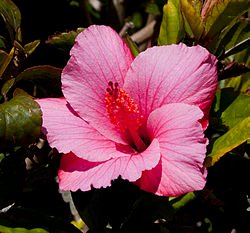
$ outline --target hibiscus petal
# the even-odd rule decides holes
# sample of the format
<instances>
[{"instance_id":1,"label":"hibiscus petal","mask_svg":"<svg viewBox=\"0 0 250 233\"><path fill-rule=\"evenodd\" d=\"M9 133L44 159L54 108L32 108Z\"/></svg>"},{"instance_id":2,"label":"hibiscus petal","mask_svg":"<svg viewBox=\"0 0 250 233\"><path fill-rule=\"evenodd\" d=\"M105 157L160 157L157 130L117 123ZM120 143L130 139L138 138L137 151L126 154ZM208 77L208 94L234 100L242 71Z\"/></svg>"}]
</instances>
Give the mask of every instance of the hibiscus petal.
<instances>
[{"instance_id":1,"label":"hibiscus petal","mask_svg":"<svg viewBox=\"0 0 250 233\"><path fill-rule=\"evenodd\" d=\"M62 72L62 88L64 95L69 103L78 114L87 121L100 132L110 138L115 140L120 143L124 142L115 131L114 127L110 121L106 112L105 102L104 98L109 81L118 82L122 87L125 75L133 59L132 55L128 47L115 31L109 27L92 25L79 34L71 51L71 57Z\"/></svg>"},{"instance_id":2,"label":"hibiscus petal","mask_svg":"<svg viewBox=\"0 0 250 233\"><path fill-rule=\"evenodd\" d=\"M156 138L145 151L139 154L128 155L124 157L116 158L103 162L91 162L79 158L72 153L66 154L62 156L60 168L58 175L59 179L59 186L61 190L68 190L75 191L79 189L83 191L87 191L91 189L91 187L97 188L106 187L110 186L112 180L116 179L120 176L124 179L131 181L135 181L141 177L142 171L151 169L156 166L160 159L160 152L159 143Z\"/></svg>"},{"instance_id":3,"label":"hibiscus petal","mask_svg":"<svg viewBox=\"0 0 250 233\"><path fill-rule=\"evenodd\" d=\"M125 155L119 151L118 152L117 146L114 142L106 138L88 124L82 119L78 116L70 109L68 104L64 98L49 98L47 99L39 99L35 100L39 103L43 113L43 122L44 132L47 136L48 141L51 147L55 147L59 152L64 153L68 153L71 151L76 155L81 158L94 162L107 160L111 158L114 158Z\"/></svg>"},{"instance_id":4,"label":"hibiscus petal","mask_svg":"<svg viewBox=\"0 0 250 233\"><path fill-rule=\"evenodd\" d=\"M133 97L136 103L139 104L141 113L147 117L153 110L168 103L177 103L181 102L198 106L202 109L205 115L204 120L206 120L209 109L213 100L217 85L217 69L216 65L217 61L216 57L211 54L204 48L200 46L187 47L184 43L177 45L163 46L153 47L148 49L137 56L132 64L130 69L127 74L124 85L124 89Z\"/></svg>"},{"instance_id":5,"label":"hibiscus petal","mask_svg":"<svg viewBox=\"0 0 250 233\"><path fill-rule=\"evenodd\" d=\"M169 104L157 109L150 114L148 121L148 130L151 138L156 138L159 140L161 152L161 162L155 168L150 171L144 171L142 177L137 184L144 190L155 193L159 195L175 196L192 191L201 189L204 187L206 180L206 172L203 167L203 162L205 157L206 151L207 140L204 136L199 120L203 115L202 111L197 107L181 103Z\"/></svg>"}]
</instances>

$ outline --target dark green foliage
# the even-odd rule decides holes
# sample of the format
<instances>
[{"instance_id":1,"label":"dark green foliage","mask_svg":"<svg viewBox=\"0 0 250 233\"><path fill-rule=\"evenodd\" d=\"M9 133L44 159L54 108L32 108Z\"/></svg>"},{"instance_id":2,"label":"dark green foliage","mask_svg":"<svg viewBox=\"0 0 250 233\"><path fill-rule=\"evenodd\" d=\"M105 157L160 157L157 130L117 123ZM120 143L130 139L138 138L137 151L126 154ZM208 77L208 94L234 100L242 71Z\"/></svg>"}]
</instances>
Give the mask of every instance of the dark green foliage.
<instances>
[{"instance_id":1,"label":"dark green foliage","mask_svg":"<svg viewBox=\"0 0 250 233\"><path fill-rule=\"evenodd\" d=\"M0 0L0 232L11 232L43 233L50 232L66 233L82 232L71 223L77 224L76 209L89 229L87 233L141 233L145 232L158 233L206 233L210 232L227 233L235 229L240 233L249 232L250 227L249 222L250 217L249 204L250 191L249 180L250 175L249 144L249 84L250 77L249 34L249 0L223 0L214 1L211 7L202 3L211 1L175 0L152 0L125 1L117 7L114 3L120 1L102 0L102 7L99 12L86 0ZM62 97L61 82L61 73L69 58L69 52L77 35L91 24L102 24L112 26L117 32L121 31L126 22L134 22L134 28L128 27L123 36L135 57L148 46L163 45L182 42L188 45L200 45L205 47L218 58L219 83L216 95L210 114L210 124L205 133L209 140L205 164L208 168L207 186L202 190L177 197L161 197L139 190L135 185L121 179L115 180L109 188L94 189L88 192L75 191L72 195L76 210L72 211L70 204L64 201L59 189L57 178L61 155L49 146L41 130L42 113L34 98ZM138 43L130 38L152 21L156 21L151 36L142 39Z\"/></svg>"}]
</instances>

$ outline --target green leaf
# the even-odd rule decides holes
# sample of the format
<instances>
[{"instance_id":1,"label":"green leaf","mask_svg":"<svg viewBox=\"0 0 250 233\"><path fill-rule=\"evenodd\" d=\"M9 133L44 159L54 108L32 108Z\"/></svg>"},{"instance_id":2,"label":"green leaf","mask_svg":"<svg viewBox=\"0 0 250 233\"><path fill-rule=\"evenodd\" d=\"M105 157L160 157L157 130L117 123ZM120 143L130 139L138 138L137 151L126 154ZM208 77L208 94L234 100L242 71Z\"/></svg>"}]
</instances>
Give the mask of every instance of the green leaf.
<instances>
[{"instance_id":1,"label":"green leaf","mask_svg":"<svg viewBox=\"0 0 250 233\"><path fill-rule=\"evenodd\" d=\"M207 48L211 51L217 56L222 57L220 56L224 54L224 51L229 49L238 43L245 39L249 37L250 33L249 28L249 23L246 21L242 21L241 18L237 17L231 21L216 37L211 40L207 41Z\"/></svg>"},{"instance_id":2,"label":"green leaf","mask_svg":"<svg viewBox=\"0 0 250 233\"><path fill-rule=\"evenodd\" d=\"M41 228L37 228L31 229L30 230L25 228L12 228L0 225L0 232L9 233L49 233L49 232Z\"/></svg>"},{"instance_id":3,"label":"green leaf","mask_svg":"<svg viewBox=\"0 0 250 233\"><path fill-rule=\"evenodd\" d=\"M240 42L225 52L224 57L227 57L239 52L250 46L250 38L248 38Z\"/></svg>"},{"instance_id":4,"label":"green leaf","mask_svg":"<svg viewBox=\"0 0 250 233\"><path fill-rule=\"evenodd\" d=\"M249 47L238 53L233 56L233 59L240 63L242 63L247 67L250 69L250 45ZM248 76L249 78L249 73Z\"/></svg>"},{"instance_id":5,"label":"green leaf","mask_svg":"<svg viewBox=\"0 0 250 233\"><path fill-rule=\"evenodd\" d=\"M45 228L48 232L63 233L82 233L76 227L69 223L70 219L51 214L48 212L44 212L38 209L34 208L29 208L20 206L16 207L14 206L8 211L3 215L1 216L0 221L0 226L7 226L12 229L18 227L26 229L37 230L44 230L40 233L45 233ZM62 208L63 212L68 210L66 208ZM39 195L34 192L33 195ZM51 187L44 186L50 189ZM37 231L33 233L38 233ZM39 198L36 200L39 201ZM68 216L70 216L70 212L69 214ZM31 232L26 232L29 233Z\"/></svg>"},{"instance_id":6,"label":"green leaf","mask_svg":"<svg viewBox=\"0 0 250 233\"><path fill-rule=\"evenodd\" d=\"M246 74L233 78L227 79L225 85L226 89L227 87L231 87L234 88L234 91L237 91L243 94L245 94L250 91L248 90L250 86L250 83L249 74L250 73Z\"/></svg>"},{"instance_id":7,"label":"green leaf","mask_svg":"<svg viewBox=\"0 0 250 233\"><path fill-rule=\"evenodd\" d=\"M46 43L49 45L53 46L58 49L64 52L68 53L72 46L73 46L75 39L78 34L84 30L84 28L79 28L75 31L71 31L67 32L59 33L50 37L49 38L45 43Z\"/></svg>"},{"instance_id":8,"label":"green leaf","mask_svg":"<svg viewBox=\"0 0 250 233\"><path fill-rule=\"evenodd\" d=\"M0 81L3 77L3 75L10 63L14 55L15 48L13 47L8 55L7 53L6 53L2 51L0 51L0 58L4 59L2 60L0 60Z\"/></svg>"},{"instance_id":9,"label":"green leaf","mask_svg":"<svg viewBox=\"0 0 250 233\"><path fill-rule=\"evenodd\" d=\"M204 26L201 18L199 14L195 8L193 7L192 2L191 0L180 0L181 4L182 13L191 29L195 39L198 41L203 33L204 31Z\"/></svg>"},{"instance_id":10,"label":"green leaf","mask_svg":"<svg viewBox=\"0 0 250 233\"><path fill-rule=\"evenodd\" d=\"M17 95L11 99L11 100L0 105L0 146L4 146L9 144L13 145L17 145L28 144L34 141L34 139L38 136L40 132L41 122L41 111L39 106L31 97L25 96L21 96Z\"/></svg>"},{"instance_id":11,"label":"green leaf","mask_svg":"<svg viewBox=\"0 0 250 233\"><path fill-rule=\"evenodd\" d=\"M189 0L189 2L190 2L197 13L198 14L200 14L203 4L204 0Z\"/></svg>"},{"instance_id":12,"label":"green leaf","mask_svg":"<svg viewBox=\"0 0 250 233\"><path fill-rule=\"evenodd\" d=\"M244 21L237 20L237 23L235 20L223 30L218 39L219 40L212 40L208 45L209 48L218 56L220 56L220 59L226 57L224 53L225 50L228 50L227 54L233 47L233 49L227 56L231 55L234 53L238 52L243 49L249 47L248 42L250 35L250 25L248 22Z\"/></svg>"},{"instance_id":13,"label":"green leaf","mask_svg":"<svg viewBox=\"0 0 250 233\"><path fill-rule=\"evenodd\" d=\"M206 2L201 13L202 17L205 27L205 32L204 36L207 38L211 39L215 37L228 25L237 17L238 17L242 15L249 10L250 6L250 1L248 0L219 0L215 1L211 0Z\"/></svg>"},{"instance_id":14,"label":"green leaf","mask_svg":"<svg viewBox=\"0 0 250 233\"><path fill-rule=\"evenodd\" d=\"M0 164L1 162L5 157L3 153L0 153Z\"/></svg>"},{"instance_id":15,"label":"green leaf","mask_svg":"<svg viewBox=\"0 0 250 233\"><path fill-rule=\"evenodd\" d=\"M149 2L146 7L146 12L153 15L160 15L161 13L157 4L153 2Z\"/></svg>"},{"instance_id":16,"label":"green leaf","mask_svg":"<svg viewBox=\"0 0 250 233\"><path fill-rule=\"evenodd\" d=\"M6 39L4 37L0 35L0 49L6 49Z\"/></svg>"},{"instance_id":17,"label":"green leaf","mask_svg":"<svg viewBox=\"0 0 250 233\"><path fill-rule=\"evenodd\" d=\"M124 41L125 40L133 55L135 58L140 52L140 51L137 45L136 44L127 33L124 37Z\"/></svg>"},{"instance_id":18,"label":"green leaf","mask_svg":"<svg viewBox=\"0 0 250 233\"><path fill-rule=\"evenodd\" d=\"M214 110L216 112L220 115L227 109L238 96L241 93L236 92L232 87L222 88L222 86L220 90L217 90L216 94ZM218 84L221 86L221 82L226 82L223 80Z\"/></svg>"},{"instance_id":19,"label":"green leaf","mask_svg":"<svg viewBox=\"0 0 250 233\"><path fill-rule=\"evenodd\" d=\"M4 66L5 63L8 58L8 55L5 51L1 50L0 49L0 71L2 68L1 67ZM1 74L0 76L1 78Z\"/></svg>"},{"instance_id":20,"label":"green leaf","mask_svg":"<svg viewBox=\"0 0 250 233\"><path fill-rule=\"evenodd\" d=\"M35 66L28 68L22 72L16 77L16 81L17 85L21 85L22 88L29 92L29 90L25 89L29 87L35 90L35 91L36 92L31 94L37 97L47 97L48 95L51 97L57 97L62 96L61 87L61 81L60 77L61 75L62 69L47 65L41 65L39 66Z\"/></svg>"},{"instance_id":21,"label":"green leaf","mask_svg":"<svg viewBox=\"0 0 250 233\"><path fill-rule=\"evenodd\" d=\"M30 97L30 96L27 92L22 89L18 88L16 88L13 93L13 96L19 96L17 95L26 96Z\"/></svg>"},{"instance_id":22,"label":"green leaf","mask_svg":"<svg viewBox=\"0 0 250 233\"><path fill-rule=\"evenodd\" d=\"M242 94L240 94L229 106L222 114L221 116L222 120L223 123L230 128L232 128L238 123L243 120L247 117L250 116L250 108L246 106L248 106L250 102L250 96Z\"/></svg>"},{"instance_id":23,"label":"green leaf","mask_svg":"<svg viewBox=\"0 0 250 233\"><path fill-rule=\"evenodd\" d=\"M3 98L7 99L7 95L9 91L13 86L15 82L15 79L13 78L8 80L4 83L4 84L1 89L1 94L5 97Z\"/></svg>"},{"instance_id":24,"label":"green leaf","mask_svg":"<svg viewBox=\"0 0 250 233\"><path fill-rule=\"evenodd\" d=\"M250 117L248 117L243 120L239 122L232 128L227 132L216 140L214 144L211 152L207 157L205 160L205 166L207 167L212 166L223 156L230 151L243 143L249 139L250 139Z\"/></svg>"},{"instance_id":25,"label":"green leaf","mask_svg":"<svg viewBox=\"0 0 250 233\"><path fill-rule=\"evenodd\" d=\"M184 14L183 16L183 21L185 32L189 37L193 39L194 37L194 35L190 26Z\"/></svg>"},{"instance_id":26,"label":"green leaf","mask_svg":"<svg viewBox=\"0 0 250 233\"><path fill-rule=\"evenodd\" d=\"M143 18L141 12L137 11L133 13L131 17L131 21L132 21L136 29L137 28L141 28L143 24Z\"/></svg>"},{"instance_id":27,"label":"green leaf","mask_svg":"<svg viewBox=\"0 0 250 233\"><path fill-rule=\"evenodd\" d=\"M160 45L166 45L178 43L184 36L184 29L183 20L180 9L180 5L179 0L169 0L167 4L164 5L163 10L163 18L161 23L158 41L159 46Z\"/></svg>"},{"instance_id":28,"label":"green leaf","mask_svg":"<svg viewBox=\"0 0 250 233\"><path fill-rule=\"evenodd\" d=\"M194 35L188 21L185 16L185 14L183 14L183 19L185 31L190 38L194 39ZM189 1L192 5L197 15L200 15L202 4L202 0L189 0Z\"/></svg>"},{"instance_id":29,"label":"green leaf","mask_svg":"<svg viewBox=\"0 0 250 233\"><path fill-rule=\"evenodd\" d=\"M218 79L221 80L229 78L236 77L243 74L248 73L250 71L250 67L249 69L244 63L233 62L231 62L227 64L223 69L219 71L218 75Z\"/></svg>"},{"instance_id":30,"label":"green leaf","mask_svg":"<svg viewBox=\"0 0 250 233\"><path fill-rule=\"evenodd\" d=\"M40 40L36 40L34 41L29 43L24 46L24 48L25 54L29 55L33 53L35 50L40 44Z\"/></svg>"},{"instance_id":31,"label":"green leaf","mask_svg":"<svg viewBox=\"0 0 250 233\"><path fill-rule=\"evenodd\" d=\"M197 197L196 196L194 192L190 192L184 195L179 197L175 197L174 199L170 201L170 203L174 209L176 211L177 211L193 200Z\"/></svg>"},{"instance_id":32,"label":"green leaf","mask_svg":"<svg viewBox=\"0 0 250 233\"><path fill-rule=\"evenodd\" d=\"M0 3L0 14L4 21L5 21L7 29L9 33L11 40L14 41L15 39L20 40L21 40L20 28L21 20L21 14L17 6L10 0L1 0Z\"/></svg>"},{"instance_id":33,"label":"green leaf","mask_svg":"<svg viewBox=\"0 0 250 233\"><path fill-rule=\"evenodd\" d=\"M7 80L11 78L19 71L20 65L25 59L26 58L25 54L24 49L21 44L16 41L14 41L13 46L11 50L7 56L4 59L0 67L0 79Z\"/></svg>"},{"instance_id":34,"label":"green leaf","mask_svg":"<svg viewBox=\"0 0 250 233\"><path fill-rule=\"evenodd\" d=\"M72 195L73 200L77 210L79 213L82 219L93 232L104 232L103 230L108 223L109 217L107 212L107 208L110 208L111 204L108 198L110 197L110 190L108 189L96 189L98 190L93 190L88 193L86 192L73 192Z\"/></svg>"},{"instance_id":35,"label":"green leaf","mask_svg":"<svg viewBox=\"0 0 250 233\"><path fill-rule=\"evenodd\" d=\"M174 211L168 200L168 197L164 196L160 197L156 195L151 195L145 194L147 195L141 195L134 203L129 214L126 218L122 225L122 232L159 232L153 227L157 225L154 222L161 219L166 219L170 222L174 215Z\"/></svg>"}]
</instances>

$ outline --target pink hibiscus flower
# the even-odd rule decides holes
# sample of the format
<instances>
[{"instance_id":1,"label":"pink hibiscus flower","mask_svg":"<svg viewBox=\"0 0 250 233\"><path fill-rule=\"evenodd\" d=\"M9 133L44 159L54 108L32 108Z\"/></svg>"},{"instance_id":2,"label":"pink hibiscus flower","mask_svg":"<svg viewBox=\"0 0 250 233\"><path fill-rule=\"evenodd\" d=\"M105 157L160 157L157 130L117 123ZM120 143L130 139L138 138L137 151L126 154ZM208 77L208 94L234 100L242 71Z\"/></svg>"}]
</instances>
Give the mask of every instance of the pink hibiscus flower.
<instances>
[{"instance_id":1,"label":"pink hibiscus flower","mask_svg":"<svg viewBox=\"0 0 250 233\"><path fill-rule=\"evenodd\" d=\"M109 27L92 25L79 34L71 51L71 56L62 73L62 82L63 98L50 98L37 100L41 107L43 114L43 129L51 146L56 148L63 153L59 173L59 185L61 190L78 190L87 191L93 187L97 188L110 186L112 181L120 176L134 183L144 190L160 195L176 196L191 191L203 189L206 181L206 172L203 166L207 142L203 132L207 125L208 113L216 90L217 80L216 58L205 49L200 46L188 47L184 44L152 47L141 53L134 59L128 47L115 31Z\"/></svg>"}]
</instances>

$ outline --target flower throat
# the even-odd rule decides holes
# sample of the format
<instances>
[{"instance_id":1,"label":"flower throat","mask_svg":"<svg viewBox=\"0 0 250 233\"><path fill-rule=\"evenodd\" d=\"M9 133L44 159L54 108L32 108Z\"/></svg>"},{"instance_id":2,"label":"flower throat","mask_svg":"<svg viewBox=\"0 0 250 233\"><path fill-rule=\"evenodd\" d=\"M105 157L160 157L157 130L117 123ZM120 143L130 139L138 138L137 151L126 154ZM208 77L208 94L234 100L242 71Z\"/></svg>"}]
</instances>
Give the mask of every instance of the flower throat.
<instances>
[{"instance_id":1,"label":"flower throat","mask_svg":"<svg viewBox=\"0 0 250 233\"><path fill-rule=\"evenodd\" d=\"M146 145L145 144L140 137L138 133L138 129L142 124L143 117L140 113L138 109L138 105L134 103L134 100L130 98L130 96L123 89L119 87L118 83L114 83L110 81L106 90L105 100L106 110L110 119L111 123L113 123L116 127L116 128L122 132L128 131L138 151L142 151L146 149Z\"/></svg>"}]
</instances>

